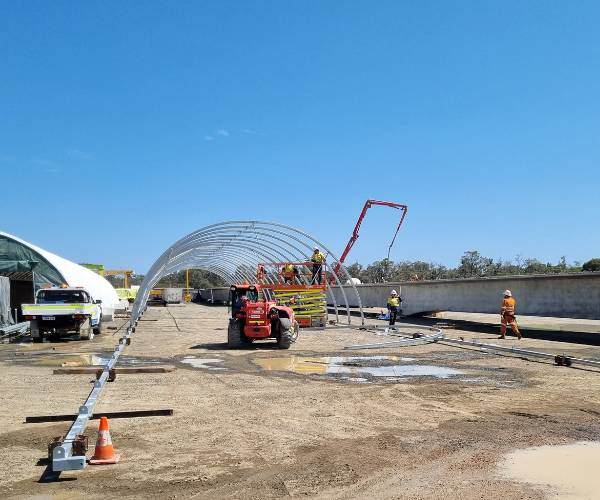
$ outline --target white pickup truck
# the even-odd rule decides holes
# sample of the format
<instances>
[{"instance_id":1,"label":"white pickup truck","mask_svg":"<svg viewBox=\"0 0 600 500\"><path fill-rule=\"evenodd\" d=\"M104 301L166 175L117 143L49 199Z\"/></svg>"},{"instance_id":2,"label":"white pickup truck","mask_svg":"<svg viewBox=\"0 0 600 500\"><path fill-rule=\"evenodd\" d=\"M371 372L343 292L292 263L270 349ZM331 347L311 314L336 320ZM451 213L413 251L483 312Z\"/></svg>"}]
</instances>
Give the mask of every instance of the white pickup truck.
<instances>
[{"instance_id":1,"label":"white pickup truck","mask_svg":"<svg viewBox=\"0 0 600 500\"><path fill-rule=\"evenodd\" d=\"M26 320L30 321L30 330L34 342L42 342L46 334L53 340L57 340L62 336L76 334L81 339L92 340L95 334L100 334L102 329L102 316L101 301L93 299L88 291L82 288L46 288L38 291L35 298L35 304L22 304L22 311Z\"/></svg>"}]
</instances>

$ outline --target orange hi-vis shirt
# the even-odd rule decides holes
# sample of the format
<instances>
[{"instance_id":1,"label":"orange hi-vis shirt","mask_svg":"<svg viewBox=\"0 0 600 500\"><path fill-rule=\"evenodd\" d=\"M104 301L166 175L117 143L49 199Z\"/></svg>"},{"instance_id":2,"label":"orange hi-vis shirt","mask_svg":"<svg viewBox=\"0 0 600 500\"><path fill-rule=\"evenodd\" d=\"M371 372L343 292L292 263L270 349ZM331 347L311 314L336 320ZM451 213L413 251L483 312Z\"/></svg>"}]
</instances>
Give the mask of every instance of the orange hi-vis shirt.
<instances>
[{"instance_id":1,"label":"orange hi-vis shirt","mask_svg":"<svg viewBox=\"0 0 600 500\"><path fill-rule=\"evenodd\" d=\"M502 313L505 314L509 314L513 315L515 314L516 306L516 300L512 297L507 297L509 298L504 298L502 304Z\"/></svg>"}]
</instances>

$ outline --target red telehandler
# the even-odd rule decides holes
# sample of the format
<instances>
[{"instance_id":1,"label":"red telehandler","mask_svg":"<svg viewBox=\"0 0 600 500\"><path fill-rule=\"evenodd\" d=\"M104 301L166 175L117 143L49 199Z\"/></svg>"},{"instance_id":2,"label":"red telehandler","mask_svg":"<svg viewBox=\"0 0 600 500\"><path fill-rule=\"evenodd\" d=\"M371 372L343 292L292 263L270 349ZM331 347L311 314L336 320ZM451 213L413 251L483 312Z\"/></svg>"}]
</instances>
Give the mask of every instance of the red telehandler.
<instances>
[{"instance_id":1,"label":"red telehandler","mask_svg":"<svg viewBox=\"0 0 600 500\"><path fill-rule=\"evenodd\" d=\"M288 349L298 339L299 327L294 315L294 311L290 307L278 305L277 301L268 299L269 291L263 290L260 284L255 285L245 284L237 284L230 287L231 316L228 327L228 348L238 348L251 343L257 339L275 338L280 349Z\"/></svg>"}]
</instances>

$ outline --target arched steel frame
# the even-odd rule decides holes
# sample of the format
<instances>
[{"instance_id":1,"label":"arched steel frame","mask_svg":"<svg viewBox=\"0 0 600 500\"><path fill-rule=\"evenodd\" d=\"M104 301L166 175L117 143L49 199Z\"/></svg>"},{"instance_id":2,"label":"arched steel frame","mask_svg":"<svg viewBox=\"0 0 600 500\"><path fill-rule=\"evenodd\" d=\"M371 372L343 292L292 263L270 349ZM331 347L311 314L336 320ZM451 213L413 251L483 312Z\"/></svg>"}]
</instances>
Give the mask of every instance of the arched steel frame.
<instances>
[{"instance_id":1,"label":"arched steel frame","mask_svg":"<svg viewBox=\"0 0 600 500\"><path fill-rule=\"evenodd\" d=\"M200 269L212 272L230 284L241 281L255 282L256 278L256 268L259 263L294 262L309 261L313 247L317 246L326 253L329 269L329 274L340 289L346 311L348 325L352 322L347 292L355 295L359 306L361 322L364 325L364 315L360 295L349 274L336 255L321 242L305 232L293 227L273 222L257 221L227 221L204 227L185 236L172 245L156 260L142 282L132 309L132 323L136 322L146 306L151 290L162 277L187 269ZM336 317L338 317L338 305L332 291L328 289L330 301L334 304Z\"/></svg>"}]
</instances>

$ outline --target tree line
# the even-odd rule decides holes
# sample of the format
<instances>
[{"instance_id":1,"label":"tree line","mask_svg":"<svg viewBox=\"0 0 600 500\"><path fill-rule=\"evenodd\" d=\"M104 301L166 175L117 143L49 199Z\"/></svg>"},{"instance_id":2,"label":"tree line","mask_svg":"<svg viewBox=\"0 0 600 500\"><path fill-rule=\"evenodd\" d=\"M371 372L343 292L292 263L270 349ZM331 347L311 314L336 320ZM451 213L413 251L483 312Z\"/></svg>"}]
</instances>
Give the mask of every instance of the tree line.
<instances>
[{"instance_id":1,"label":"tree line","mask_svg":"<svg viewBox=\"0 0 600 500\"><path fill-rule=\"evenodd\" d=\"M191 269L189 272L189 283L191 288L208 288L213 287L228 286L228 284L220 277L210 272L198 269ZM186 274L184 270L162 278L154 287L161 288L167 288L169 287L182 288L186 286ZM113 276L106 276L106 278L114 287L118 288L123 286L123 279ZM139 274L135 274L129 281L130 285L141 285L145 275Z\"/></svg>"},{"instance_id":2,"label":"tree line","mask_svg":"<svg viewBox=\"0 0 600 500\"><path fill-rule=\"evenodd\" d=\"M374 262L364 267L358 262L345 267L353 278L358 278L363 283L379 283L400 281L448 279L516 275L551 274L589 272L600 272L600 258L592 259L582 264L578 262L568 263L564 256L555 264L542 262L532 258L523 259L518 256L512 260L504 261L482 256L478 251L466 251L461 258L459 265L454 268L434 263L422 261L404 261L396 262L386 259ZM190 288L207 288L225 286L229 285L222 278L210 272L198 269L191 269L189 278ZM157 283L156 287L184 287L186 283L185 270L180 272L164 277ZM133 285L140 285L143 279L144 275L134 275L129 282ZM122 286L122 279L112 276L106 278L116 287Z\"/></svg>"},{"instance_id":3,"label":"tree line","mask_svg":"<svg viewBox=\"0 0 600 500\"><path fill-rule=\"evenodd\" d=\"M440 264L422 261L406 261L394 262L388 259L373 262L365 267L357 262L345 267L353 278L357 278L363 283L376 283L417 280L431 280L518 275L576 273L600 271L600 258L590 260L582 264L578 262L568 263L564 256L555 264L542 262L533 258L524 259L519 256L512 260L497 260L481 255L476 249L464 252L457 267L447 267Z\"/></svg>"}]
</instances>

